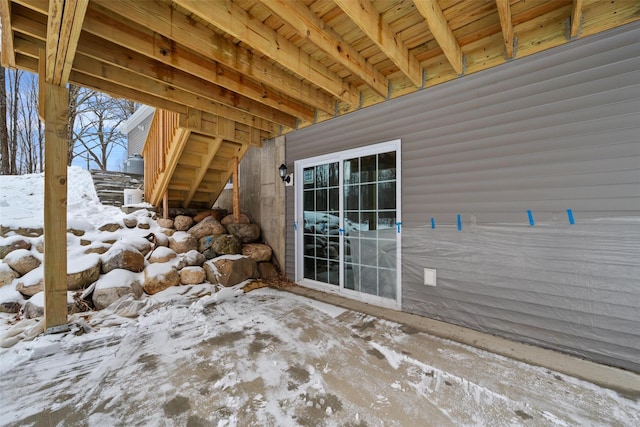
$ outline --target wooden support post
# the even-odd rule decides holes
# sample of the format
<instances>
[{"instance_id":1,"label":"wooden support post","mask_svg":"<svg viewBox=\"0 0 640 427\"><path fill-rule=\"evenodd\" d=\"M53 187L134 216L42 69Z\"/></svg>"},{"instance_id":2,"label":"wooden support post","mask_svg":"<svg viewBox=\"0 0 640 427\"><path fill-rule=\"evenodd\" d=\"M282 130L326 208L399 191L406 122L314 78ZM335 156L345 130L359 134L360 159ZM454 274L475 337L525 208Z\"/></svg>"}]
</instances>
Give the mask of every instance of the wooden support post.
<instances>
[{"instance_id":1,"label":"wooden support post","mask_svg":"<svg viewBox=\"0 0 640 427\"><path fill-rule=\"evenodd\" d=\"M164 192L163 199L163 218L165 219L169 219L169 211L168 194L168 190Z\"/></svg>"},{"instance_id":2,"label":"wooden support post","mask_svg":"<svg viewBox=\"0 0 640 427\"><path fill-rule=\"evenodd\" d=\"M44 156L45 160L44 187L44 236L45 250L44 259L45 305L44 309L45 331L50 333L67 329L67 255L66 240L67 218L67 145L68 91L66 87L60 86L45 82L42 75L39 83L40 99L44 104L39 108L44 118L45 132L45 145Z\"/></svg>"},{"instance_id":3,"label":"wooden support post","mask_svg":"<svg viewBox=\"0 0 640 427\"><path fill-rule=\"evenodd\" d=\"M240 218L239 195L239 189L238 166L238 157L236 156L233 160L233 208L234 222L239 223Z\"/></svg>"}]
</instances>

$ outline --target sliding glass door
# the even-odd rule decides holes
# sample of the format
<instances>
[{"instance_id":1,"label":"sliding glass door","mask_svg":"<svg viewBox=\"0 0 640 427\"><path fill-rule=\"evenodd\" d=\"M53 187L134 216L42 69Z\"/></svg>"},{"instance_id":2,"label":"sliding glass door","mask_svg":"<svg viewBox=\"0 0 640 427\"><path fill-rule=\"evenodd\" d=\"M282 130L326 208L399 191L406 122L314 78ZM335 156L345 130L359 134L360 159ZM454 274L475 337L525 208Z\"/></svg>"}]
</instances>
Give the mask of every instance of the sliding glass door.
<instances>
[{"instance_id":1,"label":"sliding glass door","mask_svg":"<svg viewBox=\"0 0 640 427\"><path fill-rule=\"evenodd\" d=\"M379 305L400 307L400 243L401 227L400 216L399 167L400 145L399 140L367 147L304 160L296 162L296 264L297 280L303 284L343 292L349 296Z\"/></svg>"}]
</instances>

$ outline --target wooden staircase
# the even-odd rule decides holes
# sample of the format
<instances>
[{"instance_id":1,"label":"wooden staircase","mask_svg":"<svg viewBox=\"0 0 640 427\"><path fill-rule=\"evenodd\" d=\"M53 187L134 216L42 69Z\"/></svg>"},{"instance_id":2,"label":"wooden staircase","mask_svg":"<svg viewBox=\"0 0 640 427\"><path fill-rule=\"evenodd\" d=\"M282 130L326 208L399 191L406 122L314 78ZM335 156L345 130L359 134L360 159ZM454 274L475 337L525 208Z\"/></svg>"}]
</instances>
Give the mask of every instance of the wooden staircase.
<instances>
[{"instance_id":1,"label":"wooden staircase","mask_svg":"<svg viewBox=\"0 0 640 427\"><path fill-rule=\"evenodd\" d=\"M156 110L143 151L145 163L145 200L155 206L160 206L165 198L169 208L189 208L206 209L211 207L224 188L234 170L234 164L242 158L250 146L261 146L261 139L268 137L267 132L218 116L196 110L189 109L186 115L163 110Z\"/></svg>"}]
</instances>

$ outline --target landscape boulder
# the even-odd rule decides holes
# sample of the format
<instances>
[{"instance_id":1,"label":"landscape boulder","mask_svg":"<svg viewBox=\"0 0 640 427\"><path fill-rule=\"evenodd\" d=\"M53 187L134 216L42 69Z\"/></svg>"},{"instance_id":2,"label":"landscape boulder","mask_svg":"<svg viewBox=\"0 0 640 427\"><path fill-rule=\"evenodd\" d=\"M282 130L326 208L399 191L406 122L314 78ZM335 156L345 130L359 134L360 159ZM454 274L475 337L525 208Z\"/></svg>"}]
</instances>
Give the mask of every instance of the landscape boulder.
<instances>
[{"instance_id":1,"label":"landscape boulder","mask_svg":"<svg viewBox=\"0 0 640 427\"><path fill-rule=\"evenodd\" d=\"M227 232L224 226L222 226L218 220L212 216L208 216L201 221L187 231L197 239L210 235L215 235L226 234Z\"/></svg>"},{"instance_id":2,"label":"landscape boulder","mask_svg":"<svg viewBox=\"0 0 640 427\"><path fill-rule=\"evenodd\" d=\"M255 261L243 256L223 256L208 261L204 264L207 280L214 284L219 284L226 287L232 286L252 277L257 267Z\"/></svg>"},{"instance_id":3,"label":"landscape boulder","mask_svg":"<svg viewBox=\"0 0 640 427\"><path fill-rule=\"evenodd\" d=\"M44 290L44 277L43 272L44 270L42 266L40 266L21 277L15 280L16 286L16 290L26 297L30 297Z\"/></svg>"},{"instance_id":4,"label":"landscape boulder","mask_svg":"<svg viewBox=\"0 0 640 427\"><path fill-rule=\"evenodd\" d=\"M21 275L26 274L41 265L41 261L32 254L29 250L25 249L18 249L11 252L6 256L5 256L3 261L10 266L10 267Z\"/></svg>"},{"instance_id":5,"label":"landscape boulder","mask_svg":"<svg viewBox=\"0 0 640 427\"><path fill-rule=\"evenodd\" d=\"M99 231L106 232L113 232L117 231L123 227L120 224L114 223L103 224L99 229Z\"/></svg>"},{"instance_id":6,"label":"landscape boulder","mask_svg":"<svg viewBox=\"0 0 640 427\"><path fill-rule=\"evenodd\" d=\"M174 222L174 226L176 230L181 231L186 231L190 229L194 223L194 219L189 216L183 215L179 215L175 217Z\"/></svg>"},{"instance_id":7,"label":"landscape boulder","mask_svg":"<svg viewBox=\"0 0 640 427\"><path fill-rule=\"evenodd\" d=\"M276 267L272 263L268 262L261 262L257 264L259 276L262 280L267 281L272 281L278 279L278 273Z\"/></svg>"},{"instance_id":8,"label":"landscape boulder","mask_svg":"<svg viewBox=\"0 0 640 427\"><path fill-rule=\"evenodd\" d=\"M197 250L198 246L198 239L191 234L186 232L180 231L176 231L169 239L169 248L170 248L177 253L186 253L192 250Z\"/></svg>"},{"instance_id":9,"label":"landscape boulder","mask_svg":"<svg viewBox=\"0 0 640 427\"><path fill-rule=\"evenodd\" d=\"M213 210L208 210L200 212L193 217L195 223L199 223L200 222L204 219L208 217L212 216L217 220L219 221L225 217L227 212L226 210L218 209L211 209Z\"/></svg>"},{"instance_id":10,"label":"landscape boulder","mask_svg":"<svg viewBox=\"0 0 640 427\"><path fill-rule=\"evenodd\" d=\"M242 243L249 243L254 242L259 239L260 235L260 227L256 224L229 224L227 227L229 233L234 235L239 238Z\"/></svg>"},{"instance_id":11,"label":"landscape boulder","mask_svg":"<svg viewBox=\"0 0 640 427\"><path fill-rule=\"evenodd\" d=\"M241 213L240 212L238 221L235 221L234 215L230 214L226 216L221 220L221 224L225 226L229 225L230 224L250 224L251 222L247 215L243 213Z\"/></svg>"},{"instance_id":12,"label":"landscape boulder","mask_svg":"<svg viewBox=\"0 0 640 427\"><path fill-rule=\"evenodd\" d=\"M74 258L74 262L68 262L67 287L68 290L78 290L83 289L99 279L101 271L101 265L100 256L96 254L92 254Z\"/></svg>"},{"instance_id":13,"label":"landscape boulder","mask_svg":"<svg viewBox=\"0 0 640 427\"><path fill-rule=\"evenodd\" d=\"M227 255L240 254L242 246L240 240L236 236L229 234L219 235L213 242L211 247L216 255Z\"/></svg>"},{"instance_id":14,"label":"landscape boulder","mask_svg":"<svg viewBox=\"0 0 640 427\"><path fill-rule=\"evenodd\" d=\"M148 265L144 270L144 281L143 288L146 293L150 295L155 294L172 286L176 286L180 284L180 277L177 270L169 263L164 263L162 264L158 263Z\"/></svg>"},{"instance_id":15,"label":"landscape boulder","mask_svg":"<svg viewBox=\"0 0 640 427\"><path fill-rule=\"evenodd\" d=\"M97 310L103 309L110 305L124 295L133 294L136 298L140 298L143 292L143 288L140 282L140 274L131 272L127 270L115 269L104 275L97 281L93 292L92 299L94 306Z\"/></svg>"},{"instance_id":16,"label":"landscape boulder","mask_svg":"<svg viewBox=\"0 0 640 427\"><path fill-rule=\"evenodd\" d=\"M192 250L182 255L182 261L186 267L191 266L202 266L206 260L205 256L196 250Z\"/></svg>"},{"instance_id":17,"label":"landscape boulder","mask_svg":"<svg viewBox=\"0 0 640 427\"><path fill-rule=\"evenodd\" d=\"M11 268L8 264L0 263L0 287L11 283L14 279L19 277L19 274Z\"/></svg>"},{"instance_id":18,"label":"landscape boulder","mask_svg":"<svg viewBox=\"0 0 640 427\"><path fill-rule=\"evenodd\" d=\"M135 228L138 224L137 218L136 217L132 215L128 215L123 218L123 222L126 227L130 229L133 228Z\"/></svg>"},{"instance_id":19,"label":"landscape boulder","mask_svg":"<svg viewBox=\"0 0 640 427\"><path fill-rule=\"evenodd\" d=\"M15 250L22 249L28 250L31 249L31 243L28 241L21 238L13 239L6 238L8 239L3 239L4 241L0 246L0 259L4 258L11 252Z\"/></svg>"},{"instance_id":20,"label":"landscape boulder","mask_svg":"<svg viewBox=\"0 0 640 427\"><path fill-rule=\"evenodd\" d=\"M144 268L144 256L136 249L118 242L113 245L106 253L102 255L102 272L105 274L115 269L123 269L134 272L141 272Z\"/></svg>"},{"instance_id":21,"label":"landscape boulder","mask_svg":"<svg viewBox=\"0 0 640 427\"><path fill-rule=\"evenodd\" d=\"M160 227L168 229L173 229L174 227L174 222L172 219L166 218L161 218L157 220L157 225Z\"/></svg>"},{"instance_id":22,"label":"landscape boulder","mask_svg":"<svg viewBox=\"0 0 640 427\"><path fill-rule=\"evenodd\" d=\"M249 243L242 246L242 255L246 256L252 259L257 262L261 262L270 261L272 256L272 249L269 245L257 243Z\"/></svg>"},{"instance_id":23,"label":"landscape boulder","mask_svg":"<svg viewBox=\"0 0 640 427\"><path fill-rule=\"evenodd\" d=\"M151 263L164 263L176 258L177 256L176 252L170 248L164 247L157 247L151 254L147 260Z\"/></svg>"},{"instance_id":24,"label":"landscape boulder","mask_svg":"<svg viewBox=\"0 0 640 427\"><path fill-rule=\"evenodd\" d=\"M204 282L206 278L205 270L201 267L195 266L184 267L179 273L180 279L181 284L186 285L195 284L199 284Z\"/></svg>"}]
</instances>

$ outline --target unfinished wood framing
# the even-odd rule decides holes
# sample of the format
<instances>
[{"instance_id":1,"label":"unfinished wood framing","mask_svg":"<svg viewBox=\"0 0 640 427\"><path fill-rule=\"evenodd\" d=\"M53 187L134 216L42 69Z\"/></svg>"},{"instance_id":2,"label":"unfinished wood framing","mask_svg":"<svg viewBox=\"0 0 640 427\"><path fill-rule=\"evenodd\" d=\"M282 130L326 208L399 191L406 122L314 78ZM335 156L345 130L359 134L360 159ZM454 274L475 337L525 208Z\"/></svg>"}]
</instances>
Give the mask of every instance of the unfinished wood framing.
<instances>
[{"instance_id":1,"label":"unfinished wood framing","mask_svg":"<svg viewBox=\"0 0 640 427\"><path fill-rule=\"evenodd\" d=\"M239 178L238 167L239 161L237 156L233 158L233 180L233 214L235 223L239 223L240 219L240 214L239 191Z\"/></svg>"},{"instance_id":2,"label":"unfinished wood framing","mask_svg":"<svg viewBox=\"0 0 640 427\"><path fill-rule=\"evenodd\" d=\"M515 45L510 0L496 0L500 21L505 47L506 58L513 58L514 54Z\"/></svg>"},{"instance_id":3,"label":"unfinished wood framing","mask_svg":"<svg viewBox=\"0 0 640 427\"><path fill-rule=\"evenodd\" d=\"M45 82L42 74L39 82L40 100L43 104L40 108L44 119L45 135L44 208L44 241L45 249L44 260L45 306L44 310L45 330L52 331L67 324L67 254L66 241L67 219L67 140L68 90L64 87Z\"/></svg>"}]
</instances>

